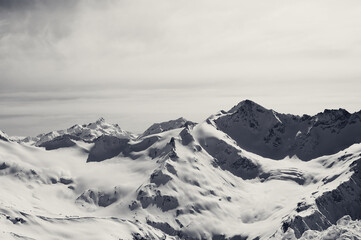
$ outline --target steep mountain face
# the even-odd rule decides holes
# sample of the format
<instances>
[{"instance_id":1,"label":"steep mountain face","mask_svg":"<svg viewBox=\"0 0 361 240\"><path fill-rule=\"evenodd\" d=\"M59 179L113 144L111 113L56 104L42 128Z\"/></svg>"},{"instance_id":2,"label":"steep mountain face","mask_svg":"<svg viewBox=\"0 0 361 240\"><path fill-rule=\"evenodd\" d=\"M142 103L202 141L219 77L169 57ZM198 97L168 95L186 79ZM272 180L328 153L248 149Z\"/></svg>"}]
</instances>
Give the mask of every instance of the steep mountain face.
<instances>
[{"instance_id":1,"label":"steep mountain face","mask_svg":"<svg viewBox=\"0 0 361 240\"><path fill-rule=\"evenodd\" d=\"M0 130L0 140L5 141L9 141L9 138L7 134Z\"/></svg>"},{"instance_id":2,"label":"steep mountain face","mask_svg":"<svg viewBox=\"0 0 361 240\"><path fill-rule=\"evenodd\" d=\"M0 197L0 238L9 239L295 239L361 239L361 174L361 144L357 134L360 122L359 113L350 114L343 110L327 110L314 116L297 116L282 114L264 108L250 101L243 101L227 112L222 112L198 124L180 119L154 125L138 137L102 120L91 124L71 128L41 137L33 144L11 141L0 141L0 179L3 193Z\"/></svg>"},{"instance_id":3,"label":"steep mountain face","mask_svg":"<svg viewBox=\"0 0 361 240\"><path fill-rule=\"evenodd\" d=\"M223 112L212 119L218 128L234 139L240 147L265 157L276 159L281 159L287 156L297 155L301 160L308 160L325 155L333 154L352 145L354 143L361 142L361 112L350 114L345 109L333 110L327 110L314 116L305 115L301 117L287 114L280 114L272 110L268 110L257 104L249 100L244 100L227 112Z\"/></svg>"},{"instance_id":4,"label":"steep mountain face","mask_svg":"<svg viewBox=\"0 0 361 240\"><path fill-rule=\"evenodd\" d=\"M344 153L329 157L323 157L318 160L325 168L332 169L329 175L323 178L321 187L298 203L295 211L288 216L284 221L282 225L282 231L285 232L290 228L297 238L311 233L315 230L321 231L339 224L340 219L347 215L350 220L354 220L361 219L361 177L360 173L361 165L361 156L359 152L356 154L347 154L347 151L342 152ZM349 150L355 149L353 145ZM335 237L334 239L340 239Z\"/></svg>"}]
</instances>

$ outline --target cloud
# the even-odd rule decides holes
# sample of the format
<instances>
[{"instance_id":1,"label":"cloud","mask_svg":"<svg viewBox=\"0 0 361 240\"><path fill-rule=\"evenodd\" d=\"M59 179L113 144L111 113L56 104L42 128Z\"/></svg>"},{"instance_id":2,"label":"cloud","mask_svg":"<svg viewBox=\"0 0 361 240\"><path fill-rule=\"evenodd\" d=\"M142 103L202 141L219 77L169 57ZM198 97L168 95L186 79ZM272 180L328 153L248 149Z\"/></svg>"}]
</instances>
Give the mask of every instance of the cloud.
<instances>
[{"instance_id":1,"label":"cloud","mask_svg":"<svg viewBox=\"0 0 361 240\"><path fill-rule=\"evenodd\" d=\"M185 115L196 121L222 108L228 108L244 98L250 98L273 108L280 106L280 110L295 113L313 113L320 110L336 98L343 107L350 107L352 112L360 105L359 94L361 71L359 67L361 62L361 2L354 0L343 2L333 0L329 1L222 1L211 0L191 1L170 1L162 0L155 2L139 0L106 1L85 0L71 1L20 0L0 1L0 97L3 114L24 114L31 110L37 115L68 116L68 121L88 121L97 114L108 115L115 121L129 115L141 120L121 122L127 129L140 131L152 122ZM335 93L338 97L332 98L328 92ZM35 124L35 117L28 122ZM3 121L4 126L10 125Z\"/></svg>"},{"instance_id":2,"label":"cloud","mask_svg":"<svg viewBox=\"0 0 361 240\"><path fill-rule=\"evenodd\" d=\"M3 17L0 57L5 60L1 65L8 88L12 85L38 85L47 84L51 86L89 84L102 85L107 84L127 85L129 81L140 86L150 81L156 84L171 81L177 83L201 79L205 82L212 77L238 78L257 75L261 78L268 74L284 77L283 71L290 67L296 75L317 70L318 65L321 69L333 59L332 65L343 65L344 60L356 62L360 57L360 21L358 17L360 6L353 1L348 5L333 1L325 5L324 1L315 2L275 1L271 3L264 1L252 3L241 1L230 1L224 4L217 1L201 1L196 3L189 1L176 2L160 1L155 4L148 1L70 1L32 1L25 3L19 0L19 7L12 7L8 17ZM357 63L347 66L347 70L359 74ZM288 74L287 79L292 80L293 76ZM262 68L263 75L256 69Z\"/></svg>"}]
</instances>

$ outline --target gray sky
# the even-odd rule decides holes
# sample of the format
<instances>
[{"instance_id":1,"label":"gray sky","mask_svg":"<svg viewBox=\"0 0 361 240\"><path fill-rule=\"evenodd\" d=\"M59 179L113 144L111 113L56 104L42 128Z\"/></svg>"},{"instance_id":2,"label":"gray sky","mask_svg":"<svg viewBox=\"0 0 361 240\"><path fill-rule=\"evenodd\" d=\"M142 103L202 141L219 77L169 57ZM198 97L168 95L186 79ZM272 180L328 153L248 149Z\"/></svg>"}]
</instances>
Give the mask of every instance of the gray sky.
<instances>
[{"instance_id":1,"label":"gray sky","mask_svg":"<svg viewBox=\"0 0 361 240\"><path fill-rule=\"evenodd\" d=\"M109 122L118 123L123 129L138 132L144 131L151 123L177 118L182 116L194 121L200 121L222 109L227 109L247 98L280 112L299 114L314 114L326 108L344 108L351 112L360 111L361 104L361 0L298 0L257 0L253 1L231 0L224 1L204 0L160 0L156 1L122 0L83 1L65 0L44 1L38 0L0 0L0 129L11 135L35 135L39 133L68 127L76 123L91 122L102 116Z\"/></svg>"}]
</instances>

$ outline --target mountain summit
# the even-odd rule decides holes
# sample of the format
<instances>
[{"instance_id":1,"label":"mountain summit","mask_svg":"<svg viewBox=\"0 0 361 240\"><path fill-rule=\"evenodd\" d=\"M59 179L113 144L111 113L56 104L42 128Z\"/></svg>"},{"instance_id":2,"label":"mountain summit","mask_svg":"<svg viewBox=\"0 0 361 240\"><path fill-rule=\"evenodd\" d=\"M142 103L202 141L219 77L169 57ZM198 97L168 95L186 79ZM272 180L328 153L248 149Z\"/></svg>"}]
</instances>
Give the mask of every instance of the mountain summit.
<instances>
[{"instance_id":1,"label":"mountain summit","mask_svg":"<svg viewBox=\"0 0 361 240\"><path fill-rule=\"evenodd\" d=\"M258 109L258 111L262 111L266 109L265 108L258 104L250 100L247 99L240 102L229 110L228 113L233 113L241 109L244 111L248 110L249 111L253 111L254 109Z\"/></svg>"}]
</instances>

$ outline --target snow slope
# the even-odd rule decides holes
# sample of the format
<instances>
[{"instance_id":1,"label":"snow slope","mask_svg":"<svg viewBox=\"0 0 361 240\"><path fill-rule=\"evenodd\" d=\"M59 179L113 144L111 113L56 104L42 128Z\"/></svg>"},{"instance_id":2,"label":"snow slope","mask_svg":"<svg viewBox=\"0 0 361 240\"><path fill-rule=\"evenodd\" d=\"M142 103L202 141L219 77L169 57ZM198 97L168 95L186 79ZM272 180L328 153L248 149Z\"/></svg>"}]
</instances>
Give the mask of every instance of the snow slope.
<instances>
[{"instance_id":1,"label":"snow slope","mask_svg":"<svg viewBox=\"0 0 361 240\"><path fill-rule=\"evenodd\" d=\"M151 127L152 131L138 137L102 120L91 124L39 136L34 145L0 139L0 182L2 187L0 199L0 239L297 239L335 239L360 238L361 200L361 141L350 133L351 129L357 133L359 121L358 114L347 114L342 110L326 111L315 116L295 116L276 113L249 101L243 101L228 112L223 111L198 124L172 124L171 128ZM267 142L272 142L279 136L282 140L279 146L270 145L263 139L273 129L275 135ZM324 134L331 140L336 139L332 151L323 144ZM311 141L317 142L312 149L306 144ZM344 140L350 134L351 141Z\"/></svg>"}]
</instances>

